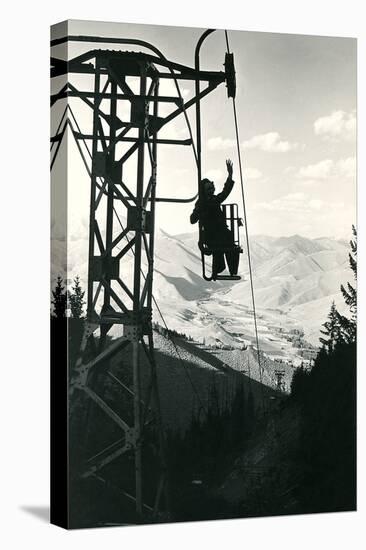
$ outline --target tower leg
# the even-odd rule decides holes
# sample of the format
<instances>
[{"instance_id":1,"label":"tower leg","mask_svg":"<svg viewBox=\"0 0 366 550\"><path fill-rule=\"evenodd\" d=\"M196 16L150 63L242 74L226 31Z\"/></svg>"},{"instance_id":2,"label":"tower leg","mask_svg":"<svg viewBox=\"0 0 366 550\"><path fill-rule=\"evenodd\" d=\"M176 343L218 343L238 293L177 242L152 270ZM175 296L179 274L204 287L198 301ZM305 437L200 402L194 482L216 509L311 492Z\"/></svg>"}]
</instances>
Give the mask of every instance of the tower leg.
<instances>
[{"instance_id":1,"label":"tower leg","mask_svg":"<svg viewBox=\"0 0 366 550\"><path fill-rule=\"evenodd\" d=\"M135 480L136 502L136 512L141 519L142 513L142 472L141 425L140 380L140 369L139 358L140 352L138 339L133 344L133 372L134 394L134 421L135 443Z\"/></svg>"}]
</instances>

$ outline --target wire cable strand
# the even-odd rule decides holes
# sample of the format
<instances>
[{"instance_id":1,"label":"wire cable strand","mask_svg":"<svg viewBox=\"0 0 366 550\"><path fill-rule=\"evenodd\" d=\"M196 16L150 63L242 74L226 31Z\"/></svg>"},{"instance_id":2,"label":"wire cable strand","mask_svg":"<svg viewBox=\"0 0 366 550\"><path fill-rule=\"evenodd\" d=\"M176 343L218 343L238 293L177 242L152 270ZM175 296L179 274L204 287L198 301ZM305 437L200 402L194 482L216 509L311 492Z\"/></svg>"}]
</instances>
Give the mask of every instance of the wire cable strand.
<instances>
[{"instance_id":1,"label":"wire cable strand","mask_svg":"<svg viewBox=\"0 0 366 550\"><path fill-rule=\"evenodd\" d=\"M257 357L259 369L259 373L261 386L263 386L263 370L261 362L259 341L258 332L255 298L253 278L253 274L251 257L249 235L247 219L246 204L244 186L244 179L242 167L242 162L240 146L240 140L235 97L232 98L233 111L235 130L237 151L241 186L241 191L243 207L244 225L245 229L247 253L248 253L248 262L251 294L256 342L257 352ZM228 34L227 30L225 30L226 45L227 47L227 53L230 53ZM263 410L264 408L264 402L263 387L262 389L262 394Z\"/></svg>"}]
</instances>

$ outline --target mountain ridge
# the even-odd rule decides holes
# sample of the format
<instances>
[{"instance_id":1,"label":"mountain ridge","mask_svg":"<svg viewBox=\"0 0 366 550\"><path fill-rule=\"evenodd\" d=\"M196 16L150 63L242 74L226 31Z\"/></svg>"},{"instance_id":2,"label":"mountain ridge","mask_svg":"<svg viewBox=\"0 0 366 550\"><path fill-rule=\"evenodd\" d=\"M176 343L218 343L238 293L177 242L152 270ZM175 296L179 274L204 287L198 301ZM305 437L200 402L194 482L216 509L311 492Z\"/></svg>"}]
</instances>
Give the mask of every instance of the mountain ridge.
<instances>
[{"instance_id":1,"label":"mountain ridge","mask_svg":"<svg viewBox=\"0 0 366 550\"><path fill-rule=\"evenodd\" d=\"M325 320L333 298L341 311L346 312L339 286L352 279L348 264L348 244L335 239L325 238L310 239L297 234L286 237L260 235L251 237L250 243L254 286L257 310L264 320L264 324L282 326L288 329L303 328L307 340L316 346L321 325ZM154 295L170 327L198 338L209 338L212 343L218 340L225 345L230 343L228 327L241 319L243 324L243 339L251 341L254 335L251 325L252 308L247 253L242 253L239 271L243 279L235 282L224 281L208 282L201 277L201 259L197 244L197 234L193 232L179 235L171 235L159 227L156 232ZM87 265L87 238L74 238L70 237L68 243L68 274L69 280L79 274L83 286L86 287ZM54 241L52 274L53 278L66 272L62 261L65 248L63 241ZM131 274L132 254L121 265L121 275L127 282ZM231 343L238 343L233 336ZM220 332L220 337L215 336L215 332Z\"/></svg>"}]
</instances>

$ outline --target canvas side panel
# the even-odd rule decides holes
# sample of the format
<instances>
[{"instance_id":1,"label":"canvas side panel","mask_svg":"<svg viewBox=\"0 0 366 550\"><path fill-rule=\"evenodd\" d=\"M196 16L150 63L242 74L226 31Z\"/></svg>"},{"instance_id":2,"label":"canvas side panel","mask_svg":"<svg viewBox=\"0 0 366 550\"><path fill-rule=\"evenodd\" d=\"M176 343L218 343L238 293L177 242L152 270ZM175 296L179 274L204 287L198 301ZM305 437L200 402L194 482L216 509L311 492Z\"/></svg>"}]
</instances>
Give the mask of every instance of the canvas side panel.
<instances>
[{"instance_id":1,"label":"canvas side panel","mask_svg":"<svg viewBox=\"0 0 366 550\"><path fill-rule=\"evenodd\" d=\"M51 136L58 136L56 140L51 142L51 484L50 513L51 523L67 528L69 524L68 511L68 473L68 345L68 320L66 316L67 249L67 163L68 159L67 126L67 97L51 103ZM63 74L56 76L51 72L51 97L58 92L67 84L68 74L66 70ZM68 42L51 47L51 58L68 61ZM67 35L68 31L68 21L51 26L51 41Z\"/></svg>"}]
</instances>

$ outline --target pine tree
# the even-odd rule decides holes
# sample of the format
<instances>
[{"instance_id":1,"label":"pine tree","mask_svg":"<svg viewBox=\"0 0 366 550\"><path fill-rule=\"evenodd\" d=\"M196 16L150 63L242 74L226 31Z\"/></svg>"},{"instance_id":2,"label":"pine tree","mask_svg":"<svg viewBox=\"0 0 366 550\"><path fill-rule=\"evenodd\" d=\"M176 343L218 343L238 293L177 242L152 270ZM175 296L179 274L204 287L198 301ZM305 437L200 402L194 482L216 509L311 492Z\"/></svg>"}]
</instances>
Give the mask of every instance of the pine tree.
<instances>
[{"instance_id":1,"label":"pine tree","mask_svg":"<svg viewBox=\"0 0 366 550\"><path fill-rule=\"evenodd\" d=\"M309 374L304 367L303 363L301 363L301 366L296 368L291 383L291 395L296 397L298 399L302 400L305 395L307 391L309 378Z\"/></svg>"},{"instance_id":2,"label":"pine tree","mask_svg":"<svg viewBox=\"0 0 366 550\"><path fill-rule=\"evenodd\" d=\"M58 275L56 285L54 290L52 290L53 300L50 302L54 305L53 317L57 318L57 319L66 317L67 298L64 285L63 287L63 280L61 276Z\"/></svg>"},{"instance_id":3,"label":"pine tree","mask_svg":"<svg viewBox=\"0 0 366 550\"><path fill-rule=\"evenodd\" d=\"M333 300L330 311L328 315L328 320L323 324L324 330L319 330L326 338L321 338L319 339L325 348L330 354L335 348L336 344L343 341L341 319Z\"/></svg>"},{"instance_id":4,"label":"pine tree","mask_svg":"<svg viewBox=\"0 0 366 550\"><path fill-rule=\"evenodd\" d=\"M83 306L87 303L83 300L85 293L82 289L79 276L76 276L74 280L74 285L72 288L73 292L69 293L68 297L71 310L72 318L79 319L83 317Z\"/></svg>"},{"instance_id":5,"label":"pine tree","mask_svg":"<svg viewBox=\"0 0 366 550\"><path fill-rule=\"evenodd\" d=\"M357 322L357 291L355 286L348 282L347 285L347 289L341 284L341 289L345 302L350 308L351 317L349 320L346 316L339 315L340 321L342 328L344 339L348 342L353 342L356 340ZM353 224L352 229L354 239L350 241L351 252L349 254L349 264L354 276L355 281L357 282L357 230Z\"/></svg>"}]
</instances>

